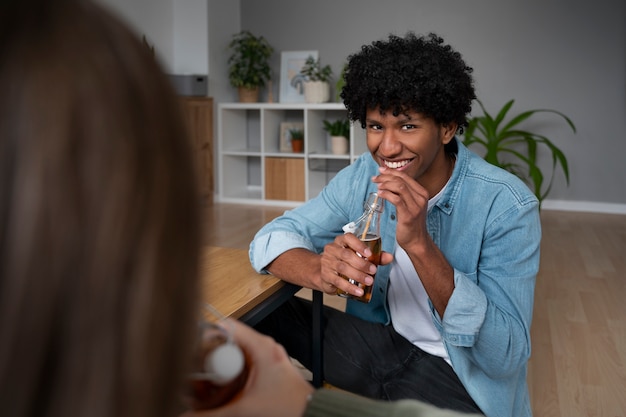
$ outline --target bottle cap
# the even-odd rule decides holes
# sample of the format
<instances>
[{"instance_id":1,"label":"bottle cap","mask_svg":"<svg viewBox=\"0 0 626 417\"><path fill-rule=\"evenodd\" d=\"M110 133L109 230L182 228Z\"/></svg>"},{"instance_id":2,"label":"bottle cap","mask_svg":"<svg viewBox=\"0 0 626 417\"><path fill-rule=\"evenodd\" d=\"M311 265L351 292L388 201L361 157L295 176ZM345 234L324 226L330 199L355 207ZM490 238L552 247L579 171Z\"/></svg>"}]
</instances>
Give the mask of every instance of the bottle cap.
<instances>
[{"instance_id":1,"label":"bottle cap","mask_svg":"<svg viewBox=\"0 0 626 417\"><path fill-rule=\"evenodd\" d=\"M342 229L344 232L345 233L355 233L356 229L356 225L355 222L349 222L349 223L343 226Z\"/></svg>"},{"instance_id":2,"label":"bottle cap","mask_svg":"<svg viewBox=\"0 0 626 417\"><path fill-rule=\"evenodd\" d=\"M221 385L227 384L239 375L243 371L245 361L244 356L239 346L233 343L225 343L207 354L205 358L204 369L207 374L207 378L216 384Z\"/></svg>"}]
</instances>

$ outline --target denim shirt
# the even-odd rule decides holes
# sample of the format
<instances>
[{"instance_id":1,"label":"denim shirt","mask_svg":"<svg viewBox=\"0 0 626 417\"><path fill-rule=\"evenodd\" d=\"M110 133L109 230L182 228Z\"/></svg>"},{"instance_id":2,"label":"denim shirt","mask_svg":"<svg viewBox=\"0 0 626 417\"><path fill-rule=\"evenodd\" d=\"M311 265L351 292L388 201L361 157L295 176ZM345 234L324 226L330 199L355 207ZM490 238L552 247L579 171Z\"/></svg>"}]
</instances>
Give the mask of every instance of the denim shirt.
<instances>
[{"instance_id":1,"label":"denim shirt","mask_svg":"<svg viewBox=\"0 0 626 417\"><path fill-rule=\"evenodd\" d=\"M457 160L451 179L442 197L427 217L428 233L454 269L454 289L442 319L430 304L433 323L440 332L454 370L475 402L487 416L532 416L526 377L531 348L530 333L536 276L539 266L541 230L537 199L523 182L513 175L486 162L456 139L458 146ZM367 195L378 187L370 179L379 173L378 166L369 153L365 153L335 176L317 197L277 218L263 227L252 241L249 252L252 265L258 272L265 273L267 265L280 254L292 248L305 248L318 253L342 231L342 225L361 216ZM390 265L378 267L371 301L367 304L348 299L346 311L363 319L387 324L391 322L387 301ZM381 224L383 251L395 253L396 211L393 205L385 201Z\"/></svg>"}]
</instances>

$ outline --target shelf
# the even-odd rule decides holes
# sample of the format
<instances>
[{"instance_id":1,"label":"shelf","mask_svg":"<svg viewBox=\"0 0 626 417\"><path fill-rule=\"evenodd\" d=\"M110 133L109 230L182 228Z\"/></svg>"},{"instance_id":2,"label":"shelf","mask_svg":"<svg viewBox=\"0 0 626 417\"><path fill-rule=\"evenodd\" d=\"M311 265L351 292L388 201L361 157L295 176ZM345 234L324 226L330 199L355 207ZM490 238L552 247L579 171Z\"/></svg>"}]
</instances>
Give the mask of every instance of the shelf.
<instances>
[{"instance_id":1,"label":"shelf","mask_svg":"<svg viewBox=\"0 0 626 417\"><path fill-rule=\"evenodd\" d=\"M298 158L302 159L306 157L304 153L284 152L266 152L263 156L270 157L291 158Z\"/></svg>"},{"instance_id":2,"label":"shelf","mask_svg":"<svg viewBox=\"0 0 626 417\"><path fill-rule=\"evenodd\" d=\"M296 205L316 196L328 182L342 169L347 166L367 149L364 130L358 125L351 125L348 153L338 155L331 152L330 137L324 129L323 120L332 121L347 117L347 111L342 103L220 103L218 107L218 144L219 200L257 204L285 204ZM305 134L304 153L285 152L285 140L281 141L281 122L302 124Z\"/></svg>"},{"instance_id":3,"label":"shelf","mask_svg":"<svg viewBox=\"0 0 626 417\"><path fill-rule=\"evenodd\" d=\"M347 111L343 103L335 102L333 103L220 103L219 106L223 109L247 109L251 110L270 109L282 109L305 110L340 110Z\"/></svg>"},{"instance_id":4,"label":"shelf","mask_svg":"<svg viewBox=\"0 0 626 417\"><path fill-rule=\"evenodd\" d=\"M238 150L231 150L225 151L220 154L224 155L245 156L261 156L261 151L258 149L240 149Z\"/></svg>"},{"instance_id":5,"label":"shelf","mask_svg":"<svg viewBox=\"0 0 626 417\"><path fill-rule=\"evenodd\" d=\"M310 159L327 159L346 160L350 160L350 155L348 154L344 154L336 155L338 154L319 153L321 154L314 153L310 153L306 156Z\"/></svg>"}]
</instances>

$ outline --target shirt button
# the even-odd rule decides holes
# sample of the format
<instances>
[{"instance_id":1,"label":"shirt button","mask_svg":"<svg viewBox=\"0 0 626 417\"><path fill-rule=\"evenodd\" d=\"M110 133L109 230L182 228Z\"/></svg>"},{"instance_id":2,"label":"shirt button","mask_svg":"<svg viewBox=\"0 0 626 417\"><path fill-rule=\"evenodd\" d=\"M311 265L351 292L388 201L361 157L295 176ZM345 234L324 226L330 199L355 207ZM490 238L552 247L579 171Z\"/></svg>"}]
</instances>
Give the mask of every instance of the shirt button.
<instances>
[{"instance_id":1,"label":"shirt button","mask_svg":"<svg viewBox=\"0 0 626 417\"><path fill-rule=\"evenodd\" d=\"M395 214L391 214L390 218L392 219L390 220L395 220L396 216L395 218Z\"/></svg>"}]
</instances>

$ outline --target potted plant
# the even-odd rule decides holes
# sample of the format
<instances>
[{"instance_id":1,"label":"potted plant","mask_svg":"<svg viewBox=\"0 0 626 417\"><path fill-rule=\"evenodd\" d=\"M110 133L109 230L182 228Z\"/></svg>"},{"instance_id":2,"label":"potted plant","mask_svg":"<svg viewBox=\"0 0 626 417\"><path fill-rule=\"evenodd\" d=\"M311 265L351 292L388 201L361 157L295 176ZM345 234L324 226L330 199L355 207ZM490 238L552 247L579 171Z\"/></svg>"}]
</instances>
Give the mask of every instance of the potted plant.
<instances>
[{"instance_id":1,"label":"potted plant","mask_svg":"<svg viewBox=\"0 0 626 417\"><path fill-rule=\"evenodd\" d=\"M291 140L292 150L293 152L298 153L303 152L304 134L303 130L298 128L294 128L289 130Z\"/></svg>"},{"instance_id":2,"label":"potted plant","mask_svg":"<svg viewBox=\"0 0 626 417\"><path fill-rule=\"evenodd\" d=\"M324 127L331 137L331 149L333 154L346 154L348 151L348 140L350 133L349 119L340 119L333 122L326 120L323 121Z\"/></svg>"},{"instance_id":3,"label":"potted plant","mask_svg":"<svg viewBox=\"0 0 626 417\"><path fill-rule=\"evenodd\" d=\"M264 37L260 36L257 37L247 30L244 30L234 35L228 47L232 53L227 62L229 66L229 81L232 86L239 89L240 101L250 102L254 102L258 101L260 87L265 86L266 82L271 79L271 69L269 64L269 60L274 50Z\"/></svg>"},{"instance_id":4,"label":"potted plant","mask_svg":"<svg viewBox=\"0 0 626 417\"><path fill-rule=\"evenodd\" d=\"M332 68L328 65L322 67L319 59L316 60L313 56L309 56L301 70L300 73L306 77L306 81L304 83L304 89L305 101L308 103L321 103L329 101L330 91L330 85L329 83L332 77Z\"/></svg>"},{"instance_id":5,"label":"potted plant","mask_svg":"<svg viewBox=\"0 0 626 417\"><path fill-rule=\"evenodd\" d=\"M550 191L557 166L561 167L569 186L569 173L567 160L563 152L550 140L545 136L532 132L519 129L518 125L537 113L553 113L563 118L575 133L576 129L572 121L561 112L549 109L538 109L525 111L516 115L506 122L504 121L515 100L508 101L495 117L488 113L481 102L477 101L485 115L468 119L469 124L465 132L463 141L465 145L478 144L485 148L485 160L518 176L531 187L540 204ZM544 174L537 164L537 150L542 144L550 150L552 159L552 170L549 183L544 190Z\"/></svg>"}]
</instances>

